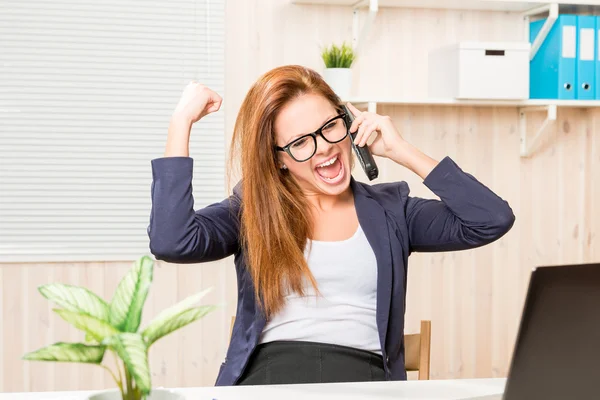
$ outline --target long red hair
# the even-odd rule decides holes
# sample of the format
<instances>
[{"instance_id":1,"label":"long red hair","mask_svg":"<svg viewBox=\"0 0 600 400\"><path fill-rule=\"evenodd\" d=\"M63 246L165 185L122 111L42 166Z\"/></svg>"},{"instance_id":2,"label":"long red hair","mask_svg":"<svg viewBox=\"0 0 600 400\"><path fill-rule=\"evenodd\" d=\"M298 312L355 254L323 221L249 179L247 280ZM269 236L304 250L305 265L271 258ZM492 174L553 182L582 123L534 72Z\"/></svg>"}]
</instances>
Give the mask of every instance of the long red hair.
<instances>
[{"instance_id":1,"label":"long red hair","mask_svg":"<svg viewBox=\"0 0 600 400\"><path fill-rule=\"evenodd\" d=\"M246 263L254 282L255 294L267 317L279 311L284 303L284 297L288 290L303 295L305 278L318 292L316 282L304 258L304 251L308 238L312 237L313 227L308 204L300 188L288 171L280 169L275 148L274 122L282 108L292 100L304 94L316 94L324 97L339 111L340 99L316 71L302 66L288 65L270 70L259 78L249 90L241 106L235 123L231 147L230 161L235 159L236 154L240 154L241 180L241 225L240 229L241 243L246 255Z\"/></svg>"}]
</instances>

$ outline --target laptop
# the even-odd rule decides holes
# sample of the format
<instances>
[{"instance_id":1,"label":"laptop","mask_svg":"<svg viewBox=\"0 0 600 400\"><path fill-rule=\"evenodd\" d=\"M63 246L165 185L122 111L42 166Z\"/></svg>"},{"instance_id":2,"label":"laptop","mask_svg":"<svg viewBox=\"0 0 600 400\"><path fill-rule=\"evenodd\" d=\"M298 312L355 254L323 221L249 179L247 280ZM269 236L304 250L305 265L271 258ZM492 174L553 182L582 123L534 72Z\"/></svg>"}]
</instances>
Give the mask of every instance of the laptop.
<instances>
[{"instance_id":1,"label":"laptop","mask_svg":"<svg viewBox=\"0 0 600 400\"><path fill-rule=\"evenodd\" d=\"M504 394L478 397L472 399L484 400L559 400L600 399L600 263L537 267L532 272L506 383Z\"/></svg>"}]
</instances>

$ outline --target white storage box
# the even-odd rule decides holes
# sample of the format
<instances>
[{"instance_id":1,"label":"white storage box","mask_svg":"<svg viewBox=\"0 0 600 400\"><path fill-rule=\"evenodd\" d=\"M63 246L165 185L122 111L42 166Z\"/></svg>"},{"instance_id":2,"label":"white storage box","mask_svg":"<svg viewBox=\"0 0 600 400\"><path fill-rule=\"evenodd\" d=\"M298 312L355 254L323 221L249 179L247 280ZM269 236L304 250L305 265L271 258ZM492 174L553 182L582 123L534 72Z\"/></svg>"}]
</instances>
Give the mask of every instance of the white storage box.
<instances>
[{"instance_id":1,"label":"white storage box","mask_svg":"<svg viewBox=\"0 0 600 400\"><path fill-rule=\"evenodd\" d=\"M527 99L529 95L529 58L530 44L526 42L461 42L454 45L437 49L431 52L429 58L429 75L428 90L430 98L485 99Z\"/></svg>"}]
</instances>

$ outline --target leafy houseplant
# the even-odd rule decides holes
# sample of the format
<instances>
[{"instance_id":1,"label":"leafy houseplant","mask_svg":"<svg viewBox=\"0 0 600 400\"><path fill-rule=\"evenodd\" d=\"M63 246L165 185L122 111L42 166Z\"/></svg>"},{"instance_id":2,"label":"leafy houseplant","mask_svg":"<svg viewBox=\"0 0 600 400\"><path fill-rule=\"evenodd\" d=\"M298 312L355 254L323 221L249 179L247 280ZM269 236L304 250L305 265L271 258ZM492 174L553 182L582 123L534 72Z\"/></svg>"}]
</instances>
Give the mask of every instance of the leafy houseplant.
<instances>
[{"instance_id":1,"label":"leafy houseplant","mask_svg":"<svg viewBox=\"0 0 600 400\"><path fill-rule=\"evenodd\" d=\"M144 305L153 277L154 260L147 256L143 256L137 260L120 282L109 303L85 288L57 283L40 286L38 289L43 296L62 307L53 310L62 318L85 333L85 343L71 343L59 342L23 355L24 360L85 363L96 364L106 369L111 375L119 388L120 396L123 400L140 400L151 394L151 378L148 360L148 350L157 340L203 317L217 307L211 305L195 306L209 290L202 291L185 299L160 313L143 330L139 330ZM116 369L112 369L103 363L106 353L111 353L115 356Z\"/></svg>"},{"instance_id":2,"label":"leafy houseplant","mask_svg":"<svg viewBox=\"0 0 600 400\"><path fill-rule=\"evenodd\" d=\"M352 77L351 67L356 58L354 50L345 41L339 46L333 44L329 47L326 47L321 50L321 56L326 67L324 77L325 81L329 84L336 94L344 100L348 99L351 91Z\"/></svg>"},{"instance_id":3,"label":"leafy houseplant","mask_svg":"<svg viewBox=\"0 0 600 400\"><path fill-rule=\"evenodd\" d=\"M334 44L321 50L321 55L327 69L328 68L344 68L346 69L351 68L356 56L352 48L344 41L340 47Z\"/></svg>"}]
</instances>

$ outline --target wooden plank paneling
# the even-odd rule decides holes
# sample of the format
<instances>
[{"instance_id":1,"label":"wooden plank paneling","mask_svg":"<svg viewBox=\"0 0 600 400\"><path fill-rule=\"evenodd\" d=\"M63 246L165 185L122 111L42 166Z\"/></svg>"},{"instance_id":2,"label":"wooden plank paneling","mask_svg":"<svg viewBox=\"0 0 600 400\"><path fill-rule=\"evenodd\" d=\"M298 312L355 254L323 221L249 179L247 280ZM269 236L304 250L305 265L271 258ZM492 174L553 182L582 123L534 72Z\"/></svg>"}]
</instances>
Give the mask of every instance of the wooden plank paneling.
<instances>
[{"instance_id":1,"label":"wooden plank paneling","mask_svg":"<svg viewBox=\"0 0 600 400\"><path fill-rule=\"evenodd\" d=\"M22 319L27 323L23 329L23 335L27 338L26 343L28 349L34 350L45 346L52 343L50 324L50 319L59 318L56 314L52 312L50 303L36 290L29 293L25 292L27 317ZM51 386L54 380L54 366L48 363L34 363L24 362L24 369L32 391L39 391ZM23 267L23 287L36 288L48 282L48 272L52 273L52 271L43 270L43 267L29 266Z\"/></svg>"},{"instance_id":2,"label":"wooden plank paneling","mask_svg":"<svg viewBox=\"0 0 600 400\"><path fill-rule=\"evenodd\" d=\"M588 205L589 214L586 215L589 226L589 232L585 239L588 253L586 259L599 260L600 258L600 180L598 176L600 169L600 136L596 133L600 131L600 111L594 111L590 128L587 133L589 138L588 143L588 147L590 155L589 159L590 161L587 170L587 176L586 185L589 194Z\"/></svg>"},{"instance_id":3,"label":"wooden plank paneling","mask_svg":"<svg viewBox=\"0 0 600 400\"><path fill-rule=\"evenodd\" d=\"M200 324L194 324L185 328L181 333L180 343L181 343L178 355L181 361L178 373L180 377L180 384L184 386L197 386L202 385L202 378L204 370L203 352L208 346L202 335L204 325L206 321ZM183 265L178 268L178 292L182 298L207 288L202 278L203 272L207 268L220 268L220 265L212 264L204 267L197 265ZM195 348L203 349L200 351L190 351ZM208 304L209 300L203 300Z\"/></svg>"},{"instance_id":4,"label":"wooden plank paneling","mask_svg":"<svg viewBox=\"0 0 600 400\"><path fill-rule=\"evenodd\" d=\"M20 391L26 389L26 376L23 370L24 365L20 360L26 347L23 341L23 330L26 319L24 317L29 310L25 309L23 298L27 296L29 291L23 291L23 282L26 271L23 267L3 268L2 277L2 295L3 299L2 320L0 326L3 331L3 352L1 357L4 368L3 384L2 391Z\"/></svg>"},{"instance_id":5,"label":"wooden plank paneling","mask_svg":"<svg viewBox=\"0 0 600 400\"><path fill-rule=\"evenodd\" d=\"M516 332L517 327L514 315L519 305L517 292L518 282L520 238L522 222L520 210L521 200L519 183L520 169L520 159L518 153L515 149L519 147L519 137L517 129L517 115L516 110L497 110L492 121L494 134L490 146L494 149L495 157L492 180L494 184L493 188L505 198L510 204L514 213L518 216L511 234L506 236L498 241L497 245L493 247L492 284L492 303L491 307L492 321L491 335L492 339L491 348L492 368L489 375L495 377L504 375L509 361L509 350L512 346Z\"/></svg>"},{"instance_id":6,"label":"wooden plank paneling","mask_svg":"<svg viewBox=\"0 0 600 400\"><path fill-rule=\"evenodd\" d=\"M2 392L25 391L100 389L114 387L114 382L108 373L98 366L61 363L29 362L20 359L24 353L58 341L76 342L82 341L85 336L50 310L57 306L43 298L37 289L41 285L52 282L59 282L87 287L109 302L120 280L131 266L129 262L109 263L96 263L85 264L1 264L0 271L2 294L0 320L1 333L0 351ZM158 386L194 386L213 385L224 351L218 338L226 336L228 327L221 323L226 314L221 310L160 340L150 350L153 385ZM207 283L217 286L221 280L220 276L228 260L202 265L178 265L156 262L153 283L143 312L142 327L161 311L190 295L204 289ZM215 304L224 303L222 290L215 286L214 293L202 300L202 304ZM107 367L114 368L112 356L105 358ZM207 340L202 340L202 331ZM211 274L217 278L205 277ZM186 283L180 286L179 281Z\"/></svg>"},{"instance_id":7,"label":"wooden plank paneling","mask_svg":"<svg viewBox=\"0 0 600 400\"><path fill-rule=\"evenodd\" d=\"M149 358L153 384L158 386L169 387L174 387L179 379L178 372L178 341L179 337L174 333L163 338L152 346ZM144 316L145 323L148 322L161 311L176 303L179 296L177 291L178 283L178 277L177 270L173 266L160 263L155 270L154 274L153 297L148 296L146 312Z\"/></svg>"},{"instance_id":8,"label":"wooden plank paneling","mask_svg":"<svg viewBox=\"0 0 600 400\"><path fill-rule=\"evenodd\" d=\"M105 270L104 263L97 262L91 263L82 268L80 276L80 283L95 293L106 293L106 301L110 300L111 292L107 293L105 287ZM98 389L105 387L109 387L114 384L110 375L102 368L93 367L89 369L89 373L86 377L88 380L88 387Z\"/></svg>"},{"instance_id":9,"label":"wooden plank paneling","mask_svg":"<svg viewBox=\"0 0 600 400\"><path fill-rule=\"evenodd\" d=\"M4 381L5 369L7 365L3 357L4 353L4 330L3 328L5 319L4 318L5 314L4 309L3 293L4 289L3 287L4 277L3 270L4 269L0 268L0 392L4 386Z\"/></svg>"}]
</instances>

